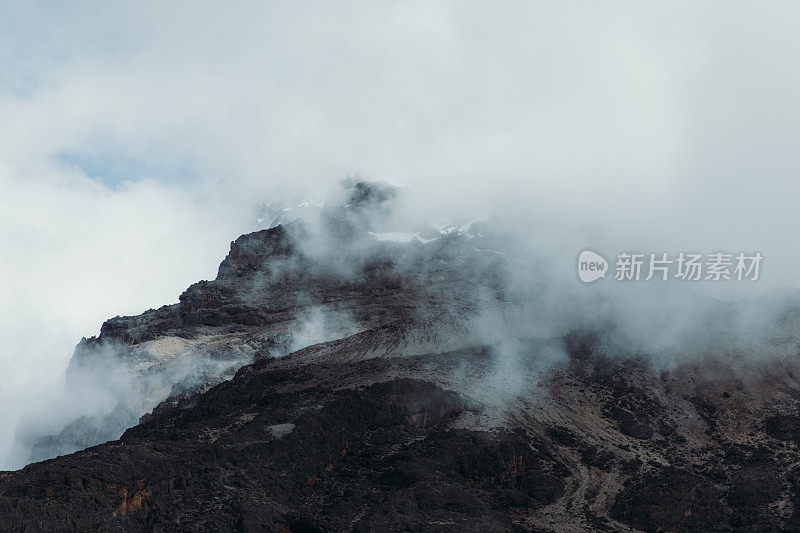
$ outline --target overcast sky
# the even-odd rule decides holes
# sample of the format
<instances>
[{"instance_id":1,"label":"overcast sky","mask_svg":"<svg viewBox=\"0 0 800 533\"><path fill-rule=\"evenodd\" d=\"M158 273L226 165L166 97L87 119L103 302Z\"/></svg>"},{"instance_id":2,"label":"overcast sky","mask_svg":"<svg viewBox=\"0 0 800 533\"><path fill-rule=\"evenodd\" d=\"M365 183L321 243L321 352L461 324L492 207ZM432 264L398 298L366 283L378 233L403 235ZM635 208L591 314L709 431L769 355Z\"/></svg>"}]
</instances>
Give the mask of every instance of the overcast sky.
<instances>
[{"instance_id":1,"label":"overcast sky","mask_svg":"<svg viewBox=\"0 0 800 533\"><path fill-rule=\"evenodd\" d=\"M800 128L800 4L787 2L368 2L150 2L2 2L0 8L0 362L4 374L0 396L0 458L4 455L17 412L9 402L35 403L39 389L59 381L79 337L97 334L104 319L170 303L192 282L213 276L232 239L253 227L256 200L324 195L324 189L349 174L383 178L409 186L426 217L436 205L460 213L506 210L530 214L521 224L554 219L586 228L586 235L625 248L763 251L766 285L796 285Z\"/></svg>"}]
</instances>

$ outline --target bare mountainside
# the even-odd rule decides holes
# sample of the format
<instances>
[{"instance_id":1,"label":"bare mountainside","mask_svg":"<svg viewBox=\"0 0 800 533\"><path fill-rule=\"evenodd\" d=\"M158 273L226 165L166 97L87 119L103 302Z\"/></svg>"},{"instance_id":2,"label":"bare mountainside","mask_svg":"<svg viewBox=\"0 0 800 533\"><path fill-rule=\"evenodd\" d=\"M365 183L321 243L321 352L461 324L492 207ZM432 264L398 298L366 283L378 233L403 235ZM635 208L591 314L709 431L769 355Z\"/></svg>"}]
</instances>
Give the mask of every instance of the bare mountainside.
<instances>
[{"instance_id":1,"label":"bare mountainside","mask_svg":"<svg viewBox=\"0 0 800 533\"><path fill-rule=\"evenodd\" d=\"M688 359L669 368L656 367L645 353L624 353L610 341L615 326L577 328L547 337L507 325L520 319L527 295L514 294L508 283L509 259L487 245L488 236L477 227L401 242L380 239L368 231L395 193L380 185L354 184L344 203L323 213L319 228L293 222L239 237L213 280L194 284L171 306L105 322L98 337L81 341L67 373L73 390L100 388L106 393L106 410L69 420L50 434L39 428L18 431L18 448L31 460L60 456L0 474L0 525L11 531L352 531L800 531L800 360L791 350L780 356L755 358L733 352ZM797 308L783 310L775 341L793 347Z\"/></svg>"}]
</instances>

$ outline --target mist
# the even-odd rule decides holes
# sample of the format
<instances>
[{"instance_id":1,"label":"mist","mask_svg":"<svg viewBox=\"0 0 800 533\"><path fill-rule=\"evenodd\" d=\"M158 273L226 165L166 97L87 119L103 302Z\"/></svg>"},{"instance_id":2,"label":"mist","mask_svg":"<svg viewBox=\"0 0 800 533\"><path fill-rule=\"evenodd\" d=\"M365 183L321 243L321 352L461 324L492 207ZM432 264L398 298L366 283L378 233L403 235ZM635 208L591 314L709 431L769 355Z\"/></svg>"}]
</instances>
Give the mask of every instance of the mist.
<instances>
[{"instance_id":1,"label":"mist","mask_svg":"<svg viewBox=\"0 0 800 533\"><path fill-rule=\"evenodd\" d=\"M795 266L800 260L794 233L800 219L794 200L800 192L796 151L800 78L794 65L800 43L795 27L800 7L783 3L679 2L657 6L625 1L612 10L591 2L482 4L470 2L283 4L140 3L131 8L84 1L78 6L25 5L0 7L0 273L0 359L5 375L0 392L0 458L6 456L22 409L49 406L62 382L76 343L98 332L103 320L174 302L193 281L213 278L231 240L257 227L262 202L291 207L300 201L323 201L345 176L385 179L403 186L404 203L382 231L411 231L425 224L490 216L520 257L513 279L542 293L539 328L551 334L596 315L560 305L570 295L582 302L607 289L630 349L672 354L695 342L685 308L702 308L707 298L734 301L796 288ZM756 283L698 284L666 304L650 285L583 287L575 280L575 257L587 247L612 257L619 252L760 251L765 257L761 279ZM664 316L683 316L687 325L662 333L663 320L646 319L656 306ZM762 312L755 317L735 331L750 331L764 324ZM313 315L306 321L309 342L318 339Z\"/></svg>"}]
</instances>

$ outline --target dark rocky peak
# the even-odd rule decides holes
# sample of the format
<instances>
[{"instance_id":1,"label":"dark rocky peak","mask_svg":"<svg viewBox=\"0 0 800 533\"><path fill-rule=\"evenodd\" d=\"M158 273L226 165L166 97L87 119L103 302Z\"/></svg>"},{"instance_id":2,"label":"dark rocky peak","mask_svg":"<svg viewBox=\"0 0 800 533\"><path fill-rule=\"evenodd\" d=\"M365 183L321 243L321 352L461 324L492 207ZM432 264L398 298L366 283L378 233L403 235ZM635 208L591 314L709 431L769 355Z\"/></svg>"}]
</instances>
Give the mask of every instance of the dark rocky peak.
<instances>
[{"instance_id":1,"label":"dark rocky peak","mask_svg":"<svg viewBox=\"0 0 800 533\"><path fill-rule=\"evenodd\" d=\"M348 179L341 182L341 193L339 197L339 201L335 201L330 204L331 209L341 209L351 211L374 211L389 208L389 203L399 197L399 192L396 187L388 183L380 181L373 181L371 182Z\"/></svg>"},{"instance_id":2,"label":"dark rocky peak","mask_svg":"<svg viewBox=\"0 0 800 533\"><path fill-rule=\"evenodd\" d=\"M351 180L346 180L341 183L341 188L330 195L326 200L321 216L321 220L324 231L333 239L344 242L349 242L362 238L368 231L374 231L379 228L393 212L400 195L397 188L385 182L370 182Z\"/></svg>"},{"instance_id":3,"label":"dark rocky peak","mask_svg":"<svg viewBox=\"0 0 800 533\"><path fill-rule=\"evenodd\" d=\"M296 221L286 225L279 225L275 227L243 235L232 242L229 253L219 266L218 273L218 278L248 275L269 267L269 263L279 258L287 258L296 252L296 243L295 236L303 233L302 222Z\"/></svg>"},{"instance_id":4,"label":"dark rocky peak","mask_svg":"<svg viewBox=\"0 0 800 533\"><path fill-rule=\"evenodd\" d=\"M255 361L283 356L307 346L371 330L371 343L360 342L354 353L377 354L391 347L414 350L413 346L426 346L425 351L439 345L438 328L456 326L477 309L478 296L502 289L504 272L503 255L476 248L475 238L453 231L431 240L413 239L409 241L381 240L367 231L376 214L388 209L397 192L383 184L351 183L337 210L329 205L327 223L297 221L240 236L232 244L214 279L196 282L180 295L178 303L147 311L137 316L115 317L104 322L99 336L80 341L68 369L68 390L97 390L106 398L96 413L77 412L60 426L19 434L20 460L46 458L114 438L162 401L178 404L188 390L194 395L232 377L239 368ZM342 224L363 224L343 241L330 229L337 212ZM424 329L407 334L397 328L404 324L426 325ZM76 432L85 432L85 438L76 438Z\"/></svg>"},{"instance_id":5,"label":"dark rocky peak","mask_svg":"<svg viewBox=\"0 0 800 533\"><path fill-rule=\"evenodd\" d=\"M384 263L384 258L375 258L376 253L380 255L368 233L389 216L398 197L398 190L387 183L346 180L341 183L341 187L329 195L324 204L320 220L313 222L298 220L240 236L231 243L230 251L219 267L217 280L258 275L277 276L298 274L305 270L319 272L321 266L328 267L337 262L372 268L377 264ZM350 273L361 269L348 268Z\"/></svg>"}]
</instances>

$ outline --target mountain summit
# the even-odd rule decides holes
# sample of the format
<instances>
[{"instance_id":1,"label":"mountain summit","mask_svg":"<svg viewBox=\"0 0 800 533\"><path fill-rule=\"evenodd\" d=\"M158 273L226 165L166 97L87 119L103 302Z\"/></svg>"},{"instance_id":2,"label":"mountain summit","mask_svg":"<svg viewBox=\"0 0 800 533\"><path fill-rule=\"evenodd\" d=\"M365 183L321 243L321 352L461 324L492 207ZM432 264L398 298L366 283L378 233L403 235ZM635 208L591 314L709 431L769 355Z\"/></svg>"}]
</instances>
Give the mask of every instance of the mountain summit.
<instances>
[{"instance_id":1,"label":"mountain summit","mask_svg":"<svg viewBox=\"0 0 800 533\"><path fill-rule=\"evenodd\" d=\"M796 357L753 360L712 355L657 369L645 355L613 348L609 331L581 327L546 337L516 325L540 319L528 313L527 296L513 293L511 259L489 246L492 232L451 228L429 238L379 239L371 223L389 216L394 190L356 182L336 207L324 206L317 224L295 221L241 236L233 242L215 280L192 284L176 303L132 317L117 317L104 322L99 336L81 340L68 369L69 389L103 399L102 409L76 417L51 434L19 431L17 450L33 463L18 471L0 473L0 525L11 531L94 530L391 531L586 531L793 530L800 527L800 368Z\"/></svg>"}]
</instances>

